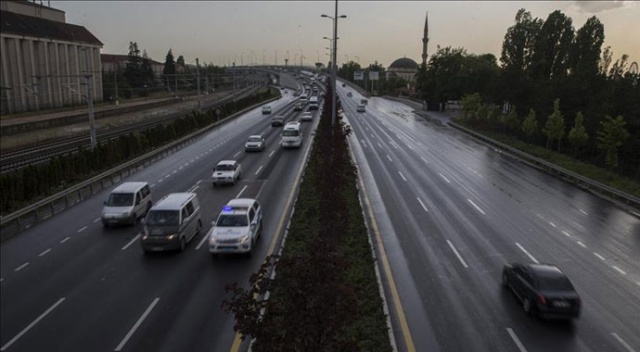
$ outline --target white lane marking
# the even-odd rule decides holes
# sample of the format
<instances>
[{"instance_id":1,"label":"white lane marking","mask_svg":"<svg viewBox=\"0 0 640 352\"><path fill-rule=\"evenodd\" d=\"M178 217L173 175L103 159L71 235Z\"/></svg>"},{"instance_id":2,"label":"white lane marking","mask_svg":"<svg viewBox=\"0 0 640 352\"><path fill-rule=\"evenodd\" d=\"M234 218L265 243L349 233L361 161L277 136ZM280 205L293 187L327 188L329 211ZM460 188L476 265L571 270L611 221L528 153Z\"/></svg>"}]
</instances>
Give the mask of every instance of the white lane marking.
<instances>
[{"instance_id":1,"label":"white lane marking","mask_svg":"<svg viewBox=\"0 0 640 352\"><path fill-rule=\"evenodd\" d=\"M155 187L155 184L151 184L150 187L151 188Z\"/></svg>"},{"instance_id":2,"label":"white lane marking","mask_svg":"<svg viewBox=\"0 0 640 352\"><path fill-rule=\"evenodd\" d=\"M85 226L81 228L77 231L78 233L82 232L87 229L87 226Z\"/></svg>"},{"instance_id":3,"label":"white lane marking","mask_svg":"<svg viewBox=\"0 0 640 352\"><path fill-rule=\"evenodd\" d=\"M115 349L115 351L120 351L139 327L146 318L150 313L151 311L159 301L159 297L156 297L149 306L139 319L138 319L134 325L124 338L120 343Z\"/></svg>"},{"instance_id":4,"label":"white lane marking","mask_svg":"<svg viewBox=\"0 0 640 352\"><path fill-rule=\"evenodd\" d=\"M208 233L207 235L203 236L202 240L199 243L195 248L195 250L199 250L203 244L204 244L208 237Z\"/></svg>"},{"instance_id":5,"label":"white lane marking","mask_svg":"<svg viewBox=\"0 0 640 352\"><path fill-rule=\"evenodd\" d=\"M403 172L398 171L399 174L404 181L408 181L407 180L402 173Z\"/></svg>"},{"instance_id":6,"label":"white lane marking","mask_svg":"<svg viewBox=\"0 0 640 352\"><path fill-rule=\"evenodd\" d=\"M388 154L386 156L389 161L392 162L392 160Z\"/></svg>"},{"instance_id":7,"label":"white lane marking","mask_svg":"<svg viewBox=\"0 0 640 352\"><path fill-rule=\"evenodd\" d=\"M375 137L371 132L370 136L371 134L371 138L375 138Z\"/></svg>"},{"instance_id":8,"label":"white lane marking","mask_svg":"<svg viewBox=\"0 0 640 352\"><path fill-rule=\"evenodd\" d=\"M425 163L429 164L429 160L428 162L424 157L420 157Z\"/></svg>"},{"instance_id":9,"label":"white lane marking","mask_svg":"<svg viewBox=\"0 0 640 352\"><path fill-rule=\"evenodd\" d=\"M443 174L439 173L439 174L441 177L442 178L448 183L451 183Z\"/></svg>"},{"instance_id":10,"label":"white lane marking","mask_svg":"<svg viewBox=\"0 0 640 352\"><path fill-rule=\"evenodd\" d=\"M195 192L195 191L199 186L199 185L202 181L203 180L198 180L189 190L188 192L192 192L191 193Z\"/></svg>"},{"instance_id":11,"label":"white lane marking","mask_svg":"<svg viewBox=\"0 0 640 352\"><path fill-rule=\"evenodd\" d=\"M526 348L524 346L520 341L514 332L511 328L507 328L506 330L507 330L510 336L518 348L520 352L527 352Z\"/></svg>"},{"instance_id":12,"label":"white lane marking","mask_svg":"<svg viewBox=\"0 0 640 352\"><path fill-rule=\"evenodd\" d=\"M68 237L64 238L64 239L60 241L61 244L64 243L70 239L70 237Z\"/></svg>"},{"instance_id":13,"label":"white lane marking","mask_svg":"<svg viewBox=\"0 0 640 352\"><path fill-rule=\"evenodd\" d=\"M170 177L171 175L172 174L168 174L164 176L165 179Z\"/></svg>"},{"instance_id":14,"label":"white lane marking","mask_svg":"<svg viewBox=\"0 0 640 352\"><path fill-rule=\"evenodd\" d=\"M5 281L3 280L5 279L0 277L0 282Z\"/></svg>"},{"instance_id":15,"label":"white lane marking","mask_svg":"<svg viewBox=\"0 0 640 352\"><path fill-rule=\"evenodd\" d=\"M0 351L4 351L8 348L32 328L41 320L47 316L52 311L66 299L64 297L59 299L56 303L49 308L19 333L13 338L3 346L0 349Z\"/></svg>"},{"instance_id":16,"label":"white lane marking","mask_svg":"<svg viewBox=\"0 0 640 352\"><path fill-rule=\"evenodd\" d=\"M624 275L627 275L627 273L618 267L614 265L615 266L612 266L614 269Z\"/></svg>"},{"instance_id":17,"label":"white lane marking","mask_svg":"<svg viewBox=\"0 0 640 352\"><path fill-rule=\"evenodd\" d=\"M392 141L390 141L390 143L395 149L399 149L397 145Z\"/></svg>"},{"instance_id":18,"label":"white lane marking","mask_svg":"<svg viewBox=\"0 0 640 352\"><path fill-rule=\"evenodd\" d=\"M472 201L473 200L468 199L468 202L473 206L481 213L484 215L486 215L486 213Z\"/></svg>"},{"instance_id":19,"label":"white lane marking","mask_svg":"<svg viewBox=\"0 0 640 352\"><path fill-rule=\"evenodd\" d=\"M456 249L453 245L448 239L447 242L452 250L458 258L459 260L465 268L468 268L468 266L464 260Z\"/></svg>"},{"instance_id":20,"label":"white lane marking","mask_svg":"<svg viewBox=\"0 0 640 352\"><path fill-rule=\"evenodd\" d=\"M408 144L405 145L410 149L412 150L415 149Z\"/></svg>"},{"instance_id":21,"label":"white lane marking","mask_svg":"<svg viewBox=\"0 0 640 352\"><path fill-rule=\"evenodd\" d=\"M237 157L241 152L242 151L239 151L233 155L233 157Z\"/></svg>"},{"instance_id":22,"label":"white lane marking","mask_svg":"<svg viewBox=\"0 0 640 352\"><path fill-rule=\"evenodd\" d=\"M122 250L125 250L130 246L137 240L140 238L141 234L142 233L138 233L137 235L124 246L123 245Z\"/></svg>"},{"instance_id":23,"label":"white lane marking","mask_svg":"<svg viewBox=\"0 0 640 352\"><path fill-rule=\"evenodd\" d=\"M185 167L181 165L178 169L179 170L181 170Z\"/></svg>"},{"instance_id":24,"label":"white lane marking","mask_svg":"<svg viewBox=\"0 0 640 352\"><path fill-rule=\"evenodd\" d=\"M568 237L572 237L571 236L568 232L564 231L561 232Z\"/></svg>"},{"instance_id":25,"label":"white lane marking","mask_svg":"<svg viewBox=\"0 0 640 352\"><path fill-rule=\"evenodd\" d=\"M268 157L272 157L272 156L275 152L275 150L273 150L268 156Z\"/></svg>"},{"instance_id":26,"label":"white lane marking","mask_svg":"<svg viewBox=\"0 0 640 352\"><path fill-rule=\"evenodd\" d=\"M194 159L192 159L188 162L191 163L195 162L194 161Z\"/></svg>"},{"instance_id":27,"label":"white lane marking","mask_svg":"<svg viewBox=\"0 0 640 352\"><path fill-rule=\"evenodd\" d=\"M236 197L236 198L240 198L240 197L245 190L247 189L247 185L245 185L241 190Z\"/></svg>"},{"instance_id":28,"label":"white lane marking","mask_svg":"<svg viewBox=\"0 0 640 352\"><path fill-rule=\"evenodd\" d=\"M178 170L177 169L173 171L172 174L176 174Z\"/></svg>"},{"instance_id":29,"label":"white lane marking","mask_svg":"<svg viewBox=\"0 0 640 352\"><path fill-rule=\"evenodd\" d=\"M601 260L604 261L605 259L603 256L595 252L592 253Z\"/></svg>"},{"instance_id":30,"label":"white lane marking","mask_svg":"<svg viewBox=\"0 0 640 352\"><path fill-rule=\"evenodd\" d=\"M383 148L381 144L379 142L376 144L380 147L378 148Z\"/></svg>"},{"instance_id":31,"label":"white lane marking","mask_svg":"<svg viewBox=\"0 0 640 352\"><path fill-rule=\"evenodd\" d=\"M159 183L163 182L163 179L162 178L157 181Z\"/></svg>"},{"instance_id":32,"label":"white lane marking","mask_svg":"<svg viewBox=\"0 0 640 352\"><path fill-rule=\"evenodd\" d=\"M361 139L361 142L364 148L368 147L367 146L367 145L364 139Z\"/></svg>"},{"instance_id":33,"label":"white lane marking","mask_svg":"<svg viewBox=\"0 0 640 352\"><path fill-rule=\"evenodd\" d=\"M21 270L30 264L31 263L27 262L14 269L15 272L17 272Z\"/></svg>"},{"instance_id":34,"label":"white lane marking","mask_svg":"<svg viewBox=\"0 0 640 352\"><path fill-rule=\"evenodd\" d=\"M556 224L552 223L554 222L549 222L549 223L552 227L557 228Z\"/></svg>"},{"instance_id":35,"label":"white lane marking","mask_svg":"<svg viewBox=\"0 0 640 352\"><path fill-rule=\"evenodd\" d=\"M99 217L95 219L94 218L93 223L96 223L100 221L102 219Z\"/></svg>"},{"instance_id":36,"label":"white lane marking","mask_svg":"<svg viewBox=\"0 0 640 352\"><path fill-rule=\"evenodd\" d=\"M45 255L53 249L49 248L39 254L38 256L41 257Z\"/></svg>"},{"instance_id":37,"label":"white lane marking","mask_svg":"<svg viewBox=\"0 0 640 352\"><path fill-rule=\"evenodd\" d=\"M621 344L625 347L627 351L631 352L635 352L635 350L627 343L616 333L613 333L612 331L611 335Z\"/></svg>"},{"instance_id":38,"label":"white lane marking","mask_svg":"<svg viewBox=\"0 0 640 352\"><path fill-rule=\"evenodd\" d=\"M581 209L579 209L579 212L587 216L590 215L588 213Z\"/></svg>"},{"instance_id":39,"label":"white lane marking","mask_svg":"<svg viewBox=\"0 0 640 352\"><path fill-rule=\"evenodd\" d=\"M577 241L577 242L581 247L586 248L588 247L583 243L581 241Z\"/></svg>"},{"instance_id":40,"label":"white lane marking","mask_svg":"<svg viewBox=\"0 0 640 352\"><path fill-rule=\"evenodd\" d=\"M539 264L539 261L534 257L522 246L518 243L516 241L516 246L528 256L531 260L537 264Z\"/></svg>"},{"instance_id":41,"label":"white lane marking","mask_svg":"<svg viewBox=\"0 0 640 352\"><path fill-rule=\"evenodd\" d=\"M255 175L258 175L262 168L263 168L262 164L255 173Z\"/></svg>"},{"instance_id":42,"label":"white lane marking","mask_svg":"<svg viewBox=\"0 0 640 352\"><path fill-rule=\"evenodd\" d=\"M420 204L425 211L428 212L429 212L427 207L426 206L419 197L417 199Z\"/></svg>"}]
</instances>

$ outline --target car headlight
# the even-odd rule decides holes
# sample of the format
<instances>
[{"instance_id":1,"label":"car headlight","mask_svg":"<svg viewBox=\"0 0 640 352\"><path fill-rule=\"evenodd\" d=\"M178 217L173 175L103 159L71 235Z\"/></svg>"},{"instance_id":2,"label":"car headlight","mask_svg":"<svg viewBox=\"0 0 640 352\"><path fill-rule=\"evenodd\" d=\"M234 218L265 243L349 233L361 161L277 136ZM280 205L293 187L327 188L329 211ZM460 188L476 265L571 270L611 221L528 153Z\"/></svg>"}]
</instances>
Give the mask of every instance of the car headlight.
<instances>
[{"instance_id":1,"label":"car headlight","mask_svg":"<svg viewBox=\"0 0 640 352\"><path fill-rule=\"evenodd\" d=\"M211 245L215 245L217 242L217 238L214 236L210 235L209 238L209 244Z\"/></svg>"},{"instance_id":2,"label":"car headlight","mask_svg":"<svg viewBox=\"0 0 640 352\"><path fill-rule=\"evenodd\" d=\"M124 212L120 215L124 216L128 216L129 214L129 212Z\"/></svg>"},{"instance_id":3,"label":"car headlight","mask_svg":"<svg viewBox=\"0 0 640 352\"><path fill-rule=\"evenodd\" d=\"M250 236L249 238L249 235L245 235L243 236L239 239L240 244L241 243L243 243L249 240Z\"/></svg>"},{"instance_id":4,"label":"car headlight","mask_svg":"<svg viewBox=\"0 0 640 352\"><path fill-rule=\"evenodd\" d=\"M169 240L173 240L176 236L176 234L170 234L166 236L166 239Z\"/></svg>"}]
</instances>

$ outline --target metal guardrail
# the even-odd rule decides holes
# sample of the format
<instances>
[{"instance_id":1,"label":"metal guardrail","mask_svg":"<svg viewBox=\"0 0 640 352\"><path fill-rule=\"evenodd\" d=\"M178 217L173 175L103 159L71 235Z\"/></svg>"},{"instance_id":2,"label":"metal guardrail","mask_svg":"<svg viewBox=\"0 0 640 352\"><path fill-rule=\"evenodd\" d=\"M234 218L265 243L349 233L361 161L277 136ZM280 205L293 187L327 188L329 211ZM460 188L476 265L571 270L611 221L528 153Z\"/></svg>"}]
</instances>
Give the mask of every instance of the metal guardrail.
<instances>
[{"instance_id":1,"label":"metal guardrail","mask_svg":"<svg viewBox=\"0 0 640 352\"><path fill-rule=\"evenodd\" d=\"M478 139L507 151L519 157L524 162L534 167L541 169L546 172L569 180L584 188L589 189L622 203L640 210L640 198L626 193L568 170L526 153L507 145L492 139L477 132L449 121L449 125L464 132L469 134Z\"/></svg>"},{"instance_id":2,"label":"metal guardrail","mask_svg":"<svg viewBox=\"0 0 640 352\"><path fill-rule=\"evenodd\" d=\"M280 99L280 95L268 100L257 103L223 119L155 150L125 163L71 187L10 214L0 218L0 241L10 238L38 223L47 219L91 197L97 193L117 183L140 170L186 146L202 135L218 127L250 110L266 103Z\"/></svg>"}]
</instances>

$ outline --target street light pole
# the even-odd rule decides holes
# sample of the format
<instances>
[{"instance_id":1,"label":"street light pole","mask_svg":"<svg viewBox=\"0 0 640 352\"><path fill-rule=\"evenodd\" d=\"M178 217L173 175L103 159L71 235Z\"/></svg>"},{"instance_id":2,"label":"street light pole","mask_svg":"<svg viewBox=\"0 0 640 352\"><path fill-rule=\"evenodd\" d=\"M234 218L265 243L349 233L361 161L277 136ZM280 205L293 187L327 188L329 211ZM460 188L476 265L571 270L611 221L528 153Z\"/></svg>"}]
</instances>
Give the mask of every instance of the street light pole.
<instances>
[{"instance_id":1,"label":"street light pole","mask_svg":"<svg viewBox=\"0 0 640 352\"><path fill-rule=\"evenodd\" d=\"M338 18L345 18L348 16L344 15L338 16L338 0L335 0L335 12L334 17L329 16L324 14L320 17L332 18L334 27L333 34L333 50L332 63L333 67L332 78L333 91L332 98L332 116L331 125L334 126L336 119L336 115L337 85L336 87L337 79L336 80L337 72L337 62L336 64L337 56L337 23Z\"/></svg>"}]
</instances>

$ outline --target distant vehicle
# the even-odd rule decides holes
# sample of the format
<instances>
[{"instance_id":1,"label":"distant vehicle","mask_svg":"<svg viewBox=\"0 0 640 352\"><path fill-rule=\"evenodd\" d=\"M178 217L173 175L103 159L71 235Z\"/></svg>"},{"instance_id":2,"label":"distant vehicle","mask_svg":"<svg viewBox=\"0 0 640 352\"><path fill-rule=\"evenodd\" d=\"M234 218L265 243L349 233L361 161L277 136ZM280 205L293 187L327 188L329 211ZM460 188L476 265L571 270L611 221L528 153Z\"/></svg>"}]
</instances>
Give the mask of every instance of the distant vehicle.
<instances>
[{"instance_id":1,"label":"distant vehicle","mask_svg":"<svg viewBox=\"0 0 640 352\"><path fill-rule=\"evenodd\" d=\"M304 112L301 116L300 121L311 121L313 120L313 116L311 112Z\"/></svg>"},{"instance_id":2,"label":"distant vehicle","mask_svg":"<svg viewBox=\"0 0 640 352\"><path fill-rule=\"evenodd\" d=\"M245 145L245 151L261 151L265 149L265 140L263 136L261 135L250 135Z\"/></svg>"},{"instance_id":3,"label":"distant vehicle","mask_svg":"<svg viewBox=\"0 0 640 352\"><path fill-rule=\"evenodd\" d=\"M213 187L220 184L234 184L241 176L242 171L241 168L241 164L234 160L221 160L215 167L212 176Z\"/></svg>"},{"instance_id":4,"label":"distant vehicle","mask_svg":"<svg viewBox=\"0 0 640 352\"><path fill-rule=\"evenodd\" d=\"M306 105L308 103L308 99L306 95L301 95L299 99L299 102L304 105Z\"/></svg>"},{"instance_id":5,"label":"distant vehicle","mask_svg":"<svg viewBox=\"0 0 640 352\"><path fill-rule=\"evenodd\" d=\"M268 106L263 106L262 109L262 114L271 114L272 110L270 106L266 105Z\"/></svg>"},{"instance_id":6,"label":"distant vehicle","mask_svg":"<svg viewBox=\"0 0 640 352\"><path fill-rule=\"evenodd\" d=\"M543 264L528 264L512 263L504 266L502 273L502 282L503 286L512 290L518 300L522 302L523 310L528 314L533 314L543 318L561 318L570 319L579 317L581 309L581 299L570 281L560 269L553 265Z\"/></svg>"},{"instance_id":7,"label":"distant vehicle","mask_svg":"<svg viewBox=\"0 0 640 352\"><path fill-rule=\"evenodd\" d=\"M318 108L318 96L311 96L309 99L309 109L312 110L317 110Z\"/></svg>"},{"instance_id":8,"label":"distant vehicle","mask_svg":"<svg viewBox=\"0 0 640 352\"><path fill-rule=\"evenodd\" d=\"M366 99L361 99L360 104L364 105L368 105L368 100Z\"/></svg>"},{"instance_id":9,"label":"distant vehicle","mask_svg":"<svg viewBox=\"0 0 640 352\"><path fill-rule=\"evenodd\" d=\"M283 126L284 124L284 116L280 115L275 115L271 120L271 126L274 127L279 126Z\"/></svg>"},{"instance_id":10,"label":"distant vehicle","mask_svg":"<svg viewBox=\"0 0 640 352\"><path fill-rule=\"evenodd\" d=\"M294 109L292 110L297 111L301 111L303 108L303 104L299 102L294 105Z\"/></svg>"},{"instance_id":11,"label":"distant vehicle","mask_svg":"<svg viewBox=\"0 0 640 352\"><path fill-rule=\"evenodd\" d=\"M300 122L288 122L284 127L282 131L281 144L282 148L290 148L288 147L298 148L301 146L302 140L302 136L300 126Z\"/></svg>"},{"instance_id":12,"label":"distant vehicle","mask_svg":"<svg viewBox=\"0 0 640 352\"><path fill-rule=\"evenodd\" d=\"M150 209L145 219L141 239L141 244L145 253L152 251L174 250L183 251L187 243L191 241L200 231L202 227L199 202L196 193L173 193L166 196Z\"/></svg>"},{"instance_id":13,"label":"distant vehicle","mask_svg":"<svg viewBox=\"0 0 640 352\"><path fill-rule=\"evenodd\" d=\"M365 105L360 104L359 106L358 104L357 111L358 112L366 112L366 108Z\"/></svg>"},{"instance_id":14,"label":"distant vehicle","mask_svg":"<svg viewBox=\"0 0 640 352\"><path fill-rule=\"evenodd\" d=\"M347 92L347 97L352 97L352 92Z\"/></svg>"},{"instance_id":15,"label":"distant vehicle","mask_svg":"<svg viewBox=\"0 0 640 352\"><path fill-rule=\"evenodd\" d=\"M215 259L219 253L244 253L248 256L251 256L253 246L262 233L262 226L263 214L262 209L257 200L248 198L236 198L231 200L224 206L215 223L212 223L212 227L207 236L209 244L209 251Z\"/></svg>"},{"instance_id":16,"label":"distant vehicle","mask_svg":"<svg viewBox=\"0 0 640 352\"><path fill-rule=\"evenodd\" d=\"M346 84L344 83L343 82L342 87L346 87Z\"/></svg>"}]
</instances>

